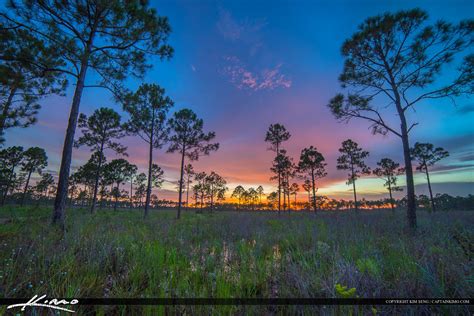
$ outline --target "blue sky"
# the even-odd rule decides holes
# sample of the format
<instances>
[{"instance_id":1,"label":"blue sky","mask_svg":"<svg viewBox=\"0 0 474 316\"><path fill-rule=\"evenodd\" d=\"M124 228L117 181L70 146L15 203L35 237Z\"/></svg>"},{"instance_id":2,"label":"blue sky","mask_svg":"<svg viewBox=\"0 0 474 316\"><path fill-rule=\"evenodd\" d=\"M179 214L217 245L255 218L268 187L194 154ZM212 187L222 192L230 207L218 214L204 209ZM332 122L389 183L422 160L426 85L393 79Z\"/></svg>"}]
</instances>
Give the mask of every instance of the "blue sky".
<instances>
[{"instance_id":1,"label":"blue sky","mask_svg":"<svg viewBox=\"0 0 474 316\"><path fill-rule=\"evenodd\" d=\"M173 30L169 41L176 51L171 61L152 60L154 66L143 81L156 83L164 87L175 102L175 110L188 107L204 118L206 130L215 130L222 149L196 163L195 168L200 171L216 171L226 178L231 189L238 183L247 187L262 184L268 192L274 188L269 169L273 155L264 143L265 131L271 123L282 122L292 134L292 138L284 145L296 161L302 148L312 145L322 151L328 162L328 177L321 182L319 191L333 197L351 197L351 188L345 184L345 172L336 170L335 163L341 141L350 137L371 153L368 163L373 167L380 158L387 156L397 161L402 162L401 141L394 136L372 136L365 121L354 121L346 125L337 122L326 107L328 100L341 90L337 80L343 65L340 48L344 40L352 35L365 18L385 12L418 7L427 11L432 20L443 19L453 22L472 17L474 1L185 1L150 1L160 15L168 16ZM434 191L465 195L474 191L474 147L473 143L474 101L468 98L458 98L456 107L448 100L422 104L410 115L410 121L419 122L412 135L412 144L416 141L429 142L447 149L452 154L433 170ZM11 130L7 132L7 145L38 146L46 148L50 159L49 170L54 171L59 169L60 156L72 94L72 86L65 97L51 97L43 100L38 124L25 130ZM167 154L162 150L155 153L155 162L164 168L168 182L158 193L161 197L174 198L176 194L172 182L178 178L179 155ZM103 106L111 107L122 113L120 105L114 103L107 91L89 88L84 94L80 112L91 114L94 109ZM131 160L144 170L146 166L146 146L138 138L125 138ZM382 179L369 178L358 181L361 195L369 198L385 196ZM90 155L87 148L74 150L73 167L82 164ZM458 63L447 67L440 81L447 81ZM423 176L417 175L418 193L426 193ZM132 90L142 81L131 79L126 83Z\"/></svg>"}]
</instances>

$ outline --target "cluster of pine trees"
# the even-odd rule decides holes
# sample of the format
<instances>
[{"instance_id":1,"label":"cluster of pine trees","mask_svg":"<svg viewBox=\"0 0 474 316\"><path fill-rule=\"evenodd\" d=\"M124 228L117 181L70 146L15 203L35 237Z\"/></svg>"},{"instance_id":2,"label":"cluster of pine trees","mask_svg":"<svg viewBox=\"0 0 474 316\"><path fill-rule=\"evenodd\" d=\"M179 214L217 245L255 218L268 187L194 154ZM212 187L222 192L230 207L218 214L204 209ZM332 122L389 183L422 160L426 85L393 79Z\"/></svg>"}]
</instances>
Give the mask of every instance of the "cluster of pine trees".
<instances>
[{"instance_id":1,"label":"cluster of pine trees","mask_svg":"<svg viewBox=\"0 0 474 316\"><path fill-rule=\"evenodd\" d=\"M325 158L315 147L311 146L302 150L300 155L299 162L295 163L293 159L282 146L283 142L289 140L291 136L283 124L271 124L267 132L265 140L271 144L270 150L276 153L271 169L275 175L270 179L277 180L277 192L270 193L271 199L275 200L278 210L285 209L290 210L290 196L294 195L296 207L296 195L299 190L299 184L295 182L291 183L292 179L302 179L304 182L302 186L309 196L311 208L316 212L318 203L316 192L318 191L317 180L327 176ZM400 164L389 158L383 158L377 163L377 167L372 170L366 165L365 160L370 154L351 139L344 140L339 149L340 155L337 159L337 169L348 171L347 185L352 185L354 200L353 206L357 212L359 205L357 199L356 180L362 176L372 174L383 179L389 194L389 202L393 211L395 204L392 192L402 190L397 184L397 176L404 174L405 169L400 167ZM429 168L442 159L449 156L448 152L440 147L435 148L431 143L416 143L410 150L411 159L417 162L417 169L426 175L432 210L435 210L435 204L429 176Z\"/></svg>"},{"instance_id":2,"label":"cluster of pine trees","mask_svg":"<svg viewBox=\"0 0 474 316\"><path fill-rule=\"evenodd\" d=\"M107 186L118 202L120 196L120 182L132 176L134 167L124 159L115 159L107 163L105 152L113 152L126 156L126 149L118 141L126 135L137 135L148 147L148 167L144 192L144 215L148 214L152 188L160 185L160 169L153 157L153 151L166 145L169 153L180 153L178 219L183 201L185 159L194 160L219 148L218 144L212 142L216 133L203 131L203 121L190 109L182 109L167 117L174 104L159 85L143 83L135 92L127 89L126 80L131 77L141 78L152 65L151 58L170 59L174 49L167 44L171 29L168 19L160 15L145 1L112 0L108 1L83 0L68 2L58 0L44 1L10 0L0 15L0 144L5 142L7 129L25 127L35 123L41 99L52 94L64 94L69 83L74 87L62 153L52 219L54 223L63 226L67 197L75 176L89 182L92 197L91 212L95 209L97 198ZM339 80L347 93L336 95L329 103L329 108L337 119L346 122L354 118L368 121L374 134L392 134L400 138L404 155L403 170L406 177L406 189L408 225L416 229L416 202L412 161L417 158L421 170L429 177L428 171L431 161L440 157L430 145L410 146L410 133L420 122L410 122L407 113L420 103L444 98L449 99L473 93L474 55L468 52L473 43L474 22L470 20L455 24L442 21L431 24L425 11L415 9L369 17L342 46L342 54L345 59L344 68ZM276 123L270 129L266 139L276 154L272 169L278 184L278 209L290 204L290 197L298 188L289 183L295 172L306 175L305 186L312 191L313 208L316 208L316 180L325 176L324 157L313 146L303 150L297 168L280 145L291 136ZM88 117L79 113L84 89L100 88L109 90L130 118L124 123L113 109L101 108ZM368 153L350 139L342 144L338 168L350 171L348 179L353 186L356 201L355 180L370 171L363 162ZM2 193L4 198L21 184L21 172L30 175L41 170L40 163L29 169L23 166L25 159L19 165L2 162ZM380 161L375 175L385 177L390 192L397 187L393 179L403 171L389 158ZM92 155L87 167L83 166L78 174L70 174L72 155L74 145L90 147ZM201 187L193 188L197 200L209 199L211 204L222 195L222 190L206 183L211 174L203 178ZM437 85L443 66L462 59L462 63L452 80ZM76 128L78 124L84 134L76 140ZM24 195L28 192L30 176L26 176ZM255 200L253 190L247 199ZM137 188L143 192L140 181ZM394 116L398 122L392 126ZM20 174L15 173L20 165Z\"/></svg>"},{"instance_id":3,"label":"cluster of pine trees","mask_svg":"<svg viewBox=\"0 0 474 316\"><path fill-rule=\"evenodd\" d=\"M131 92L123 85L128 77L141 78L151 66L150 58L155 56L161 59L170 59L174 50L166 43L171 30L167 17L159 16L147 1L92 1L86 0L69 3L54 0L49 2L39 1L8 1L7 10L0 12L1 44L1 76L2 109L0 119L0 142L4 142L6 129L19 126L26 127L35 123L40 99L51 94L63 94L68 83L75 85L63 149L53 213L53 222L64 226L64 214L69 188L69 180L75 176L79 178L92 169L92 201L91 212L95 209L99 187L116 184L112 188L117 201L120 194L119 184L122 178L129 176L133 166L123 159L116 159L107 164L104 153L106 149L125 155L125 148L116 141L125 135L137 135L149 145L149 161L144 209L147 216L151 195L151 189L158 184L159 167L153 164L153 150L169 143L168 151L181 153L181 175L182 179L185 156L193 160L218 148L218 143L210 143L216 134L203 132L203 122L193 111L186 109L175 112L172 118L166 119L167 112L173 105L173 101L165 95L164 89L155 84L142 84L137 91ZM79 116L82 93L86 88L102 88L110 90L131 118L121 125L120 117L113 109L101 108L88 118L83 115ZM89 146L93 153L88 165L82 168L78 175L70 176L73 146ZM76 127L78 123L83 130L83 136L75 141ZM180 211L182 190L180 190L178 217Z\"/></svg>"},{"instance_id":4,"label":"cluster of pine trees","mask_svg":"<svg viewBox=\"0 0 474 316\"><path fill-rule=\"evenodd\" d=\"M9 196L19 201L21 205L24 205L25 201L30 200L33 194L41 198L47 197L54 192L54 178L52 174L44 171L48 164L48 158L44 149L37 147L31 147L25 150L20 146L13 146L0 151L0 193L1 205L4 205ZM39 174L41 177L34 186L30 185L33 174Z\"/></svg>"}]
</instances>

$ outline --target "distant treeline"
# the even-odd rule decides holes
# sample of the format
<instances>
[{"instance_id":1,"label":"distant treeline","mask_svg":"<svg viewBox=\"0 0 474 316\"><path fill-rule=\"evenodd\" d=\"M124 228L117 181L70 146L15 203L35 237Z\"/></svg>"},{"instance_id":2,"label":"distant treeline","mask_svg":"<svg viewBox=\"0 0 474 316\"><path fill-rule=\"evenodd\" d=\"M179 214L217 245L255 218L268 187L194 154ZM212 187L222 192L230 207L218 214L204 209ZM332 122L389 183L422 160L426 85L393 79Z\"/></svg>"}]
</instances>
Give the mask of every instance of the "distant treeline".
<instances>
[{"instance_id":1,"label":"distant treeline","mask_svg":"<svg viewBox=\"0 0 474 316\"><path fill-rule=\"evenodd\" d=\"M277 203L270 198L265 203L253 200L244 200L240 203L232 203L219 200L211 203L210 199L206 198L202 201L194 195L186 209L196 211L278 211ZM24 198L23 190L15 190L6 201L6 205L19 205L25 202L30 205L51 205L54 201L54 187L45 193L38 189L42 188L40 183L40 187L34 185ZM434 198L436 205L436 211L474 211L474 195L462 196L454 196L447 194L437 194ZM117 203L113 191L103 195L97 202L99 210L106 209L125 209L142 210L145 202L138 195L130 200L124 193ZM324 195L317 197L318 210L329 211L345 211L354 209L354 201L330 198ZM92 201L91 191L79 189L74 196L68 198L68 205L81 208L90 208ZM367 200L363 198L358 203L358 208L362 210L391 210L391 200L387 198L374 200ZM158 199L157 195L152 194L150 205L152 210L178 208L178 202L165 199ZM287 212L300 211L313 211L312 201L304 201L298 200L287 208ZM421 210L432 211L430 198L425 195L416 195L417 207ZM402 210L406 207L406 197L399 199L394 199L395 211Z\"/></svg>"}]
</instances>

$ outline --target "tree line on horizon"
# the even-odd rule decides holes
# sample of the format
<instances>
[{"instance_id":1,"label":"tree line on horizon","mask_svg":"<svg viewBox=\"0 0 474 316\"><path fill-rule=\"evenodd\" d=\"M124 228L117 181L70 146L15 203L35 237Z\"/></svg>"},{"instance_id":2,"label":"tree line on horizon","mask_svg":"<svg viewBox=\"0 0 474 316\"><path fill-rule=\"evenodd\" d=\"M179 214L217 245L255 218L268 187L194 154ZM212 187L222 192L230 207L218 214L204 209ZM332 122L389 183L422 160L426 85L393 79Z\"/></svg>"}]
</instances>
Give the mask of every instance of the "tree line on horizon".
<instances>
[{"instance_id":1,"label":"tree line on horizon","mask_svg":"<svg viewBox=\"0 0 474 316\"><path fill-rule=\"evenodd\" d=\"M50 205L56 191L56 184L53 174L44 170L47 166L47 155L41 148L33 147L23 151L22 147L14 146L0 151L0 162L9 166L13 173L6 173L4 168L0 173L0 195L1 205L14 203L20 205L29 204ZM241 185L236 186L231 195L236 202L225 201L225 193L228 189L225 180L215 173L195 172L192 164L186 164L185 169L184 191L186 198L183 203L187 209L191 209L199 211L210 210L222 211L226 210L247 211L277 210L278 196L277 190L266 194L262 186L245 188ZM112 159L110 168L104 159L104 168L99 184L99 193L96 201L101 209L143 209L147 182L146 173L138 173L136 166L123 159ZM89 160L71 174L67 205L91 209L94 189L94 177L98 160L96 154L92 154ZM474 195L463 197L437 193L435 196L418 195L416 199L417 206L429 211L440 210L470 210L474 204ZM407 201L406 196L399 199L391 198L384 198L376 200L361 199L358 203L359 209L381 209L406 207ZM317 210L349 210L355 208L353 200L335 199L320 194L316 196ZM301 186L307 194L307 201L293 200L282 208L290 211L303 210L314 211L312 189L307 180ZM158 198L158 194L151 194L150 208L176 208L179 202ZM163 181L163 174L161 168L155 167L152 174L157 176L152 182L155 188L160 188ZM122 173L117 180L116 166L127 165L132 166L130 174ZM33 173L40 176L33 186L28 179ZM290 193L295 197L299 189ZM215 197L211 204L211 193ZM117 163L112 161L124 161Z\"/></svg>"},{"instance_id":2,"label":"tree line on horizon","mask_svg":"<svg viewBox=\"0 0 474 316\"><path fill-rule=\"evenodd\" d=\"M40 100L48 95L63 94L68 83L75 85L63 148L52 218L53 223L64 227L64 217L71 176L70 171L73 146L88 146L94 154L95 164L91 211L94 211L102 174L107 166L113 162L121 171L132 168L119 160L106 164L104 149L122 155L126 155L126 148L116 142L123 134L139 136L149 146L144 211L144 217L148 214L154 175L159 174L158 164L154 167L153 150L168 145L168 152L177 152L181 155L177 218L183 203L185 159L191 161L218 149L218 143L212 143L215 132L203 133L203 122L192 110L184 109L176 112L168 120L167 113L174 104L159 85L143 83L134 93L124 85L129 77L142 78L151 65L150 58L170 59L173 55L173 48L167 44L171 29L167 18L159 15L146 1L99 1L83 0L65 4L60 0L44 1L10 0L0 14L1 43L0 48L0 99L1 103L0 126L0 144L5 143L5 130L17 127L27 127L35 122ZM406 200L408 227L416 229L416 199L414 186L412 161L421 155L410 144L410 133L419 122L409 122L406 113L423 101L471 95L474 89L474 55L466 53L473 43L474 20L465 20L455 24L441 21L430 24L427 13L418 9L383 14L368 18L360 25L354 35L343 43L341 51L345 61L339 80L346 94L338 94L327 104L337 120L347 122L354 118L369 121L374 134L393 134L401 139L404 157L403 172L406 178ZM122 124L111 108L96 114L108 116L110 128L93 121L79 113L83 89L100 88L109 90L130 118ZM290 137L283 130L268 133L266 140L276 154L272 167L278 186L278 210L284 203L289 204L292 187L288 182L293 176L292 160L280 145ZM348 180L353 187L355 207L357 207L355 180L369 171L363 160L368 154L352 141L347 140L341 148L337 168L351 171ZM313 208L316 208L316 180L325 176L323 156L313 147L308 147L301 154L298 171L306 174L305 185L312 190ZM392 179L402 172L394 161L382 160L376 171L387 179L388 190L397 189ZM463 59L454 79L444 84L435 84L441 73L443 66L461 58ZM8 169L4 163L1 172L11 177L16 167ZM396 127L388 123L393 115L398 117L400 125ZM76 140L75 134L78 123L84 134ZM433 153L432 145L423 147L424 152ZM428 164L420 168L426 173L429 182ZM392 170L394 174L384 175L386 169ZM432 209L435 204L430 190ZM120 191L120 185L114 182L116 190Z\"/></svg>"},{"instance_id":3,"label":"tree line on horizon","mask_svg":"<svg viewBox=\"0 0 474 316\"><path fill-rule=\"evenodd\" d=\"M280 154L274 160L271 170L275 173L282 172L280 190L266 194L262 186L246 189L241 185L236 186L230 196L237 200L236 209L266 209L274 207L278 211L284 210L288 211L307 208L315 212L319 209L343 209L352 208L356 210L370 205L376 208L389 204L392 211L398 206L391 192L402 190L397 185L397 177L403 173L403 168L389 158L382 158L377 164L377 168L370 170L363 160L369 154L350 139L343 142L340 149L341 155L337 160L339 169L349 170L347 185L352 183L354 201L337 200L315 194L319 189L313 181L327 176L325 158L315 147L303 148L297 165L281 146ZM127 156L126 148L111 136L123 137L127 134L121 129L120 116L113 109L100 108L88 117L82 113L78 122L83 134L74 145L78 147L88 144L92 149L92 154L88 161L72 173L69 180L68 203L91 207L89 212L94 213L96 209L96 204L100 202L100 208L110 207L117 211L117 206L146 209L147 205L146 197L149 183L151 184L150 190L161 188L164 180L164 170L153 162L151 166L151 182L145 172L139 173L137 166L122 158L115 158L108 163L103 151L114 148L113 152ZM53 175L43 170L48 165L46 153L43 148L35 147L24 150L19 145L0 150L0 161L4 167L0 169L0 187L1 205L5 204L8 196L21 189L21 198L17 195L11 199L23 205L28 196L35 192L39 200L47 200L56 188ZM181 203L189 208L190 191L195 208L213 210L218 203L233 207L229 202L223 203L228 189L226 179L215 172L196 172L189 162L183 169L183 186L177 180L177 190L187 194ZM425 173L429 192L429 210L436 211L436 205L431 186L428 168L449 155L447 151L426 143L416 143L411 155L418 161L417 170ZM389 198L369 202L365 200L360 203L357 199L355 181L364 174L372 174L384 180L384 186L388 190ZM157 194L151 194L147 207L168 206L178 206L179 202L159 200ZM290 135L282 124L272 124L268 133L284 132L289 140ZM308 193L308 203L298 203L296 197L301 188ZM29 185L31 177L35 173L41 176L34 187ZM421 195L419 205L424 205L425 198ZM398 203L404 206L406 198L402 198ZM262 200L262 196L266 196L266 204ZM283 194L283 201L277 197ZM270 179L278 179L277 174ZM267 134L267 139L273 138ZM304 181L301 185L297 181Z\"/></svg>"}]
</instances>

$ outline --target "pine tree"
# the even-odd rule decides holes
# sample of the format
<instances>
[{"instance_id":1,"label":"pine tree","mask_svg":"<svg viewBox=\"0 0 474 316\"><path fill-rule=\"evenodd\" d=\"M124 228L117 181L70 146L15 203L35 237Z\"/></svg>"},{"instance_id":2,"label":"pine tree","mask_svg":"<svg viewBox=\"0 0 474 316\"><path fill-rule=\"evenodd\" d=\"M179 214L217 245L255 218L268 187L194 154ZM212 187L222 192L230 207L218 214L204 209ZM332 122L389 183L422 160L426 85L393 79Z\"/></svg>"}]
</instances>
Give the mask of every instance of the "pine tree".
<instances>
[{"instance_id":1,"label":"pine tree","mask_svg":"<svg viewBox=\"0 0 474 316\"><path fill-rule=\"evenodd\" d=\"M75 147L79 148L84 145L90 147L91 151L99 153L99 158L104 157L104 150L110 150L116 153L126 155L125 151L126 147L115 141L125 136L125 133L122 125L120 121L121 118L119 114L112 109L108 108L101 108L94 111L94 113L89 117L82 113L79 118L79 127L82 128L82 135L75 143ZM95 212L99 182L101 175L103 164L102 159L99 159L94 178L95 179L94 188L90 212L93 213Z\"/></svg>"},{"instance_id":2,"label":"pine tree","mask_svg":"<svg viewBox=\"0 0 474 316\"><path fill-rule=\"evenodd\" d=\"M210 142L216 137L214 132L203 133L203 120L198 118L196 114L191 109L184 109L174 113L173 117L168 121L168 125L171 132L170 141L170 145L168 149L169 153L179 152L181 156L180 178L179 183L180 187L179 192L179 198L177 214L177 219L181 218L180 217L182 202L182 191L184 172L184 168L185 156L191 160L198 160L200 155L208 155L212 151L218 150L219 144Z\"/></svg>"},{"instance_id":3,"label":"pine tree","mask_svg":"<svg viewBox=\"0 0 474 316\"><path fill-rule=\"evenodd\" d=\"M53 223L58 223L64 228L64 214L75 131L79 113L79 108L84 87L99 87L109 89L119 96L122 89L121 84L130 76L141 77L150 66L147 62L149 55L168 59L172 54L172 48L165 44L171 30L167 18L158 16L156 10L148 7L148 1L136 1L114 0L105 1L87 0L80 0L72 2L65 2L61 0L41 1L22 1L10 0L8 11L2 14L8 22L31 33L35 37L44 41L49 48L50 45L63 61L62 65L46 70L67 74L72 80L75 87L63 149L58 186L53 214ZM87 76L91 70L95 74L89 79L97 79L88 83Z\"/></svg>"},{"instance_id":4,"label":"pine tree","mask_svg":"<svg viewBox=\"0 0 474 316\"><path fill-rule=\"evenodd\" d=\"M358 211L358 206L355 181L362 175L370 173L370 168L365 165L364 159L369 156L369 152L365 151L357 145L359 144L349 139L342 142L342 147L338 150L342 155L337 158L337 169L344 170L349 170L348 179L347 185L353 184L354 204L355 210Z\"/></svg>"},{"instance_id":5,"label":"pine tree","mask_svg":"<svg viewBox=\"0 0 474 316\"><path fill-rule=\"evenodd\" d=\"M427 143L419 143L417 142L411 150L412 159L418 162L417 170L425 173L427 181L430 197L432 211L436 211L435 203L434 201L429 174L428 167L433 166L436 162L449 156L449 153L441 147L434 148L433 144Z\"/></svg>"},{"instance_id":6,"label":"pine tree","mask_svg":"<svg viewBox=\"0 0 474 316\"><path fill-rule=\"evenodd\" d=\"M308 148L304 148L301 153L300 158L298 165L298 172L306 174L310 179L310 183L312 190L312 204L314 212L318 211L317 210L316 199L316 180L324 177L328 174L325 169L326 165L324 157L315 147L311 146Z\"/></svg>"},{"instance_id":7,"label":"pine tree","mask_svg":"<svg viewBox=\"0 0 474 316\"><path fill-rule=\"evenodd\" d=\"M271 144L270 150L274 151L276 154L276 159L278 159L278 155L280 154L281 146L283 142L288 140L291 136L291 135L282 124L276 123L270 125L268 130L266 134L265 141ZM279 173L277 173L278 185L278 212L282 211L281 210L281 202L282 180L282 175Z\"/></svg>"},{"instance_id":8,"label":"pine tree","mask_svg":"<svg viewBox=\"0 0 474 316\"><path fill-rule=\"evenodd\" d=\"M21 205L24 205L25 200L28 192L29 184L31 177L32 173L36 172L41 175L43 169L48 165L47 159L48 160L45 150L43 148L35 147L31 147L26 150L23 155L23 159L21 163L21 170L27 174Z\"/></svg>"},{"instance_id":9,"label":"pine tree","mask_svg":"<svg viewBox=\"0 0 474 316\"><path fill-rule=\"evenodd\" d=\"M145 206L144 213L144 217L147 217L151 198L152 182L153 150L161 148L167 142L169 131L166 125L166 116L169 110L174 104L172 100L165 95L165 90L156 84L142 84L136 92L127 94L124 99L124 110L129 113L130 119L125 125L128 131L133 134L138 136L147 143L149 147L148 152L148 181L147 185Z\"/></svg>"},{"instance_id":10,"label":"pine tree","mask_svg":"<svg viewBox=\"0 0 474 316\"><path fill-rule=\"evenodd\" d=\"M342 88L350 89L348 95L338 94L329 102L329 108L337 119L346 122L353 118L359 118L370 122L373 133L387 134L391 133L400 138L403 148L407 190L407 214L408 226L414 231L417 226L415 192L409 142L410 131L419 123L410 123L406 113L415 109L416 105L426 100L430 100L448 98L452 100L461 95L471 95L474 91L473 81L474 77L474 55L469 51L473 43L473 27L474 23L472 19L453 24L441 20L431 24L427 13L419 9L413 9L394 13L387 13L368 18L359 27L358 31L342 45L342 54L345 59L344 69L339 78ZM452 81L438 82L444 66L455 60L459 61L464 57L456 75ZM395 115L399 121L395 126L391 124Z\"/></svg>"}]
</instances>

